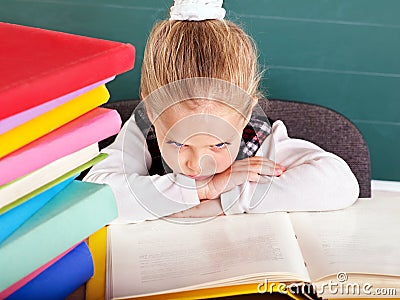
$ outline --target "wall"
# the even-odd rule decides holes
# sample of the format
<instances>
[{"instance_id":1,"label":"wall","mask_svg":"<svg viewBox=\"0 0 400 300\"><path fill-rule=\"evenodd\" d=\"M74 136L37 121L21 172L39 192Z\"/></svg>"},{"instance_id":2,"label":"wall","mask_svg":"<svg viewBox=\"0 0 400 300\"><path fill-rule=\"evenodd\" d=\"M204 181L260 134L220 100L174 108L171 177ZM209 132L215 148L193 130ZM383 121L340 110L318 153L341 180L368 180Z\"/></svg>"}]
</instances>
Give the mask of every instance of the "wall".
<instances>
[{"instance_id":1,"label":"wall","mask_svg":"<svg viewBox=\"0 0 400 300\"><path fill-rule=\"evenodd\" d=\"M400 20L398 16L400 1L395 0L226 0L224 5L228 12L228 18L242 25L257 41L260 51L260 62L266 70L262 86L270 98L292 99L327 106L345 115L360 129L368 143L371 152L373 179L400 180L400 92ZM172 1L158 0L0 0L0 20L4 21L131 43L137 47L137 61L133 71L121 75L109 85L113 100L138 97L139 74L145 41L154 21L168 17L168 10Z\"/></svg>"}]
</instances>

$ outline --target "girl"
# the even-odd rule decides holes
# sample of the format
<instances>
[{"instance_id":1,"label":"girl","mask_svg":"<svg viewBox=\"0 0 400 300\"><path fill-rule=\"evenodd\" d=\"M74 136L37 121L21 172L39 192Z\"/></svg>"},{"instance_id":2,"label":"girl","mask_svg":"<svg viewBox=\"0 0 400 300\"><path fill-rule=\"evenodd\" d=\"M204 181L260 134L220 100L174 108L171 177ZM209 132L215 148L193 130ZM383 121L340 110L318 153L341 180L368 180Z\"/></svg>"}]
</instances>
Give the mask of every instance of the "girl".
<instances>
[{"instance_id":1,"label":"girl","mask_svg":"<svg viewBox=\"0 0 400 300\"><path fill-rule=\"evenodd\" d=\"M141 103L118 135L115 142L104 150L110 156L92 168L84 180L93 182L110 184L117 200L119 216L115 222L135 222L169 216L174 217L210 217L222 214L251 213L263 213L275 211L314 211L338 209L349 206L357 199L359 191L357 180L345 162L340 158L307 141L289 138L284 124L278 120L270 126L266 117L257 105L257 100L262 96L258 89L260 76L254 42L234 23L224 20L225 13L221 1L197 0L176 0L171 10L171 18L155 25L147 41L141 73Z\"/></svg>"}]
</instances>

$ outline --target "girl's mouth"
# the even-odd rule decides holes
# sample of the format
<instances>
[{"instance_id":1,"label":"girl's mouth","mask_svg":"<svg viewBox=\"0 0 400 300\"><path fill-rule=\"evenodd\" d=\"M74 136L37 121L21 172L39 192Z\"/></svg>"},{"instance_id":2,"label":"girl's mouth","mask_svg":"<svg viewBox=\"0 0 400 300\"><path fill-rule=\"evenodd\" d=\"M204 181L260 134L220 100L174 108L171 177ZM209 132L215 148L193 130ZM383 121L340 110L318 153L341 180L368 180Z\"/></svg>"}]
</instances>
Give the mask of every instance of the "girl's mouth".
<instances>
[{"instance_id":1,"label":"girl's mouth","mask_svg":"<svg viewBox=\"0 0 400 300\"><path fill-rule=\"evenodd\" d=\"M185 175L193 179L198 180L203 180L211 178L213 175L201 176Z\"/></svg>"}]
</instances>

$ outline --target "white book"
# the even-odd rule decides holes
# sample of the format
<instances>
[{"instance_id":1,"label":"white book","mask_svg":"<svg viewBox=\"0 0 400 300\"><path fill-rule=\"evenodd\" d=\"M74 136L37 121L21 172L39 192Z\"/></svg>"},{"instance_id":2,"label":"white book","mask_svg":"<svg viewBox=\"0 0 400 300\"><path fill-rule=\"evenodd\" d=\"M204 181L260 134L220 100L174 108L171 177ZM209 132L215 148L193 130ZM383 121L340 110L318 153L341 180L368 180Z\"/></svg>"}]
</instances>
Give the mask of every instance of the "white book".
<instances>
[{"instance_id":1,"label":"white book","mask_svg":"<svg viewBox=\"0 0 400 300\"><path fill-rule=\"evenodd\" d=\"M36 170L4 185L0 186L0 208L1 208L11 203L43 186L66 173L87 162L95 157L99 154L98 144L96 143L65 156L48 164L43 167ZM44 152L43 155L47 155Z\"/></svg>"},{"instance_id":2,"label":"white book","mask_svg":"<svg viewBox=\"0 0 400 300\"><path fill-rule=\"evenodd\" d=\"M124 299L160 295L170 299L173 292L176 299L181 294L190 291L196 291L197 298L204 289L230 287L240 294L241 286L252 284L256 292L266 292L265 286L280 282L282 291L290 291L294 294L308 293L313 288L319 297L326 298L347 297L345 298L394 297L400 294L400 235L398 231L400 227L400 193L376 191L372 199L360 199L352 206L343 210L323 212L310 212L254 214L223 216L202 222L181 224L178 219L164 219L133 224L115 224L108 226L106 295L108 299Z\"/></svg>"}]
</instances>

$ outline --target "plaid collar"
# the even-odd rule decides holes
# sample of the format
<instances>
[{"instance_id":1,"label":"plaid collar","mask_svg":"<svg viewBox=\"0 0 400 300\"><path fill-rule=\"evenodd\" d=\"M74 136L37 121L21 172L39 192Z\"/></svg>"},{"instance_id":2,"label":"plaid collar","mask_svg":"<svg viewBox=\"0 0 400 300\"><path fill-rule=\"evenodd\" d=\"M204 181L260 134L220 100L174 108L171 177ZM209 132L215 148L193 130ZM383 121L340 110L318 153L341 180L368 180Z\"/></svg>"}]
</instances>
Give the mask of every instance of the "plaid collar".
<instances>
[{"instance_id":1,"label":"plaid collar","mask_svg":"<svg viewBox=\"0 0 400 300\"><path fill-rule=\"evenodd\" d=\"M236 160L240 160L245 158L254 156L264 141L271 132L271 128L270 123L267 117L264 113L254 110L249 122L243 130L240 148ZM152 164L149 170L149 175L164 175L172 172L172 171L163 160L159 149L154 128L147 116L144 106L139 106L134 113L136 123L146 138L147 146L152 158Z\"/></svg>"}]
</instances>

